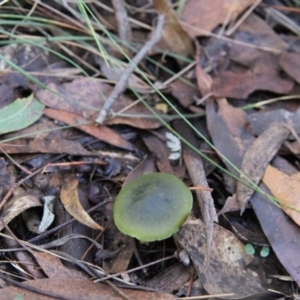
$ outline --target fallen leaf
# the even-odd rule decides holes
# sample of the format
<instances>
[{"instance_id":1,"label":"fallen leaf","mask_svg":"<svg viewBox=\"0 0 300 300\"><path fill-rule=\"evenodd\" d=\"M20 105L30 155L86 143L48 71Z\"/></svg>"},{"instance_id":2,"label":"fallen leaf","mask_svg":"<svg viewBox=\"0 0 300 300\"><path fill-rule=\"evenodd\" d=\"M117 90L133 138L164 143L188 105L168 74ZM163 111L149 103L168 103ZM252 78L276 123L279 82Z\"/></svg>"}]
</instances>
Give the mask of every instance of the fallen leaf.
<instances>
[{"instance_id":1,"label":"fallen leaf","mask_svg":"<svg viewBox=\"0 0 300 300\"><path fill-rule=\"evenodd\" d=\"M1 157L0 160L0 180L1 184L0 189L0 197L6 194L11 187L12 186L13 186L16 181L16 171L14 167L9 165L8 164L5 159Z\"/></svg>"},{"instance_id":2,"label":"fallen leaf","mask_svg":"<svg viewBox=\"0 0 300 300\"><path fill-rule=\"evenodd\" d=\"M122 300L125 298L111 287L107 285L99 283L96 284L90 281L77 279L65 279L53 278L49 279L28 280L22 283L48 293L52 296L47 296L18 287L13 286L9 286L1 289L0 300L14 299L19 294L24 294L25 299L38 300L54 300L53 295L58 299L63 297L74 300L80 300L84 299L95 300ZM135 300L143 299L144 300L151 300L155 299L160 300L175 300L179 298L170 294L150 291L145 291L129 289L124 289L120 288L120 291L127 295L130 299Z\"/></svg>"},{"instance_id":3,"label":"fallen leaf","mask_svg":"<svg viewBox=\"0 0 300 300\"><path fill-rule=\"evenodd\" d=\"M255 91L260 90L269 91L280 94L285 94L291 91L293 87L293 82L289 81L291 80L282 79L278 76L274 76L274 74L256 74L251 71L247 71L242 73L235 73L231 71L226 71L221 73L213 80L212 89L213 92L216 97L227 97L239 99L246 99L249 95Z\"/></svg>"},{"instance_id":4,"label":"fallen leaf","mask_svg":"<svg viewBox=\"0 0 300 300\"><path fill-rule=\"evenodd\" d=\"M113 87L100 81L102 80L91 78L80 78L72 81L58 84L52 83L48 85L49 90L39 90L37 93L37 98L47 106L53 109L65 111L76 114L88 120L92 120L95 118L113 89ZM122 94L114 104L111 109L114 114L114 117L110 117L106 124L127 124L137 128L148 129L154 129L160 127L161 123L154 117L151 119L143 117L143 115L148 116L152 114L148 110L142 103L138 102L134 104L132 100ZM129 114L131 118L124 116L124 114ZM117 113L123 111L123 115Z\"/></svg>"},{"instance_id":5,"label":"fallen leaf","mask_svg":"<svg viewBox=\"0 0 300 300\"><path fill-rule=\"evenodd\" d=\"M245 118L250 125L250 129L253 134L257 136L269 128L270 124L274 122L284 124L288 121L290 121L291 125L299 135L300 133L300 121L299 123L300 115L300 108L294 113L289 111L285 109L275 109L275 110L254 112L246 115Z\"/></svg>"},{"instance_id":6,"label":"fallen leaf","mask_svg":"<svg viewBox=\"0 0 300 300\"><path fill-rule=\"evenodd\" d=\"M270 190L276 199L279 200L279 204L282 209L300 226L300 203L299 199L300 189L300 173L297 173L290 176L271 166L268 166L262 179L262 180Z\"/></svg>"},{"instance_id":7,"label":"fallen leaf","mask_svg":"<svg viewBox=\"0 0 300 300\"><path fill-rule=\"evenodd\" d=\"M7 134L3 137L2 141L6 142L1 144L1 148L5 151L10 154L33 153L64 153L74 155L85 155L92 156L96 154L85 149L80 143L80 142L68 139L67 136L66 131L62 129L56 130L60 128L51 120L49 120L43 117L33 125L15 133ZM19 136L27 136L27 138L19 138Z\"/></svg>"},{"instance_id":8,"label":"fallen leaf","mask_svg":"<svg viewBox=\"0 0 300 300\"><path fill-rule=\"evenodd\" d=\"M83 275L83 273L73 269L70 269L64 266L58 257L57 257L53 254L48 253L44 252L31 251L31 253L35 258L42 269L49 278L60 279L64 279L68 280L73 279L84 279L88 280L86 276Z\"/></svg>"},{"instance_id":9,"label":"fallen leaf","mask_svg":"<svg viewBox=\"0 0 300 300\"><path fill-rule=\"evenodd\" d=\"M78 179L73 175L69 175L64 178L64 182L61 189L60 198L63 205L70 215L71 215L79 222L91 228L103 231L103 227L96 223L88 214L83 208L80 203L77 187L78 187Z\"/></svg>"},{"instance_id":10,"label":"fallen leaf","mask_svg":"<svg viewBox=\"0 0 300 300\"><path fill-rule=\"evenodd\" d=\"M90 124L86 125L79 125L75 127L103 141L115 146L131 151L135 149L134 146L123 138L117 133L115 131L104 125L97 126L94 124ZM50 118L64 122L70 125L74 125L86 122L86 120L79 115L65 111L61 111L53 109L45 109L43 114Z\"/></svg>"},{"instance_id":11,"label":"fallen leaf","mask_svg":"<svg viewBox=\"0 0 300 300\"><path fill-rule=\"evenodd\" d=\"M292 276L296 283L300 286L300 280L299 271L300 267L299 246L299 241L300 229L298 225L292 221L288 215L279 207L275 205L264 195L257 192L251 198L252 206L263 230L270 243L273 250L287 272ZM270 194L270 192L263 183L259 186L266 194Z\"/></svg>"},{"instance_id":12,"label":"fallen leaf","mask_svg":"<svg viewBox=\"0 0 300 300\"><path fill-rule=\"evenodd\" d=\"M6 224L7 224L13 219L20 214L28 209L33 207L42 206L42 204L39 198L33 195L27 194L28 193L21 188L19 188L15 190L13 198L8 201L4 206L2 210L1 217L0 217L4 222ZM0 231L5 227L3 223L1 222L0 223Z\"/></svg>"},{"instance_id":13,"label":"fallen leaf","mask_svg":"<svg viewBox=\"0 0 300 300\"><path fill-rule=\"evenodd\" d=\"M44 105L40 102L31 94L29 97L15 100L15 101L1 109L0 110L0 134L16 131L27 127L32 124L36 121L41 117L43 113Z\"/></svg>"},{"instance_id":14,"label":"fallen leaf","mask_svg":"<svg viewBox=\"0 0 300 300\"><path fill-rule=\"evenodd\" d=\"M142 137L144 142L149 150L155 157L157 166L160 171L160 172L173 174L173 172L171 164L169 158L169 154L170 152L166 144L157 137L151 134L144 134Z\"/></svg>"},{"instance_id":15,"label":"fallen leaf","mask_svg":"<svg viewBox=\"0 0 300 300\"><path fill-rule=\"evenodd\" d=\"M222 208L218 213L218 217L219 216L231 211L239 211L240 209L240 205L236 196L236 194L233 195L228 197L227 197L226 201Z\"/></svg>"},{"instance_id":16,"label":"fallen leaf","mask_svg":"<svg viewBox=\"0 0 300 300\"><path fill-rule=\"evenodd\" d=\"M182 106L186 108L188 107L195 102L195 98L200 96L199 95L199 90L194 87L179 79L174 81L170 84L171 92L172 96L176 98Z\"/></svg>"},{"instance_id":17,"label":"fallen leaf","mask_svg":"<svg viewBox=\"0 0 300 300\"><path fill-rule=\"evenodd\" d=\"M239 14L245 10L255 2L255 0L246 0L242 1L228 0L216 0L208 2L204 0L190 0L185 3L180 16L180 20L183 21L183 27L188 33L192 38L203 35L207 35L207 32L210 32L226 20L231 21L236 20Z\"/></svg>"},{"instance_id":18,"label":"fallen leaf","mask_svg":"<svg viewBox=\"0 0 300 300\"><path fill-rule=\"evenodd\" d=\"M252 184L253 183L254 185L258 184L262 177L268 165L277 153L282 144L289 135L290 131L287 127L281 124L276 123L272 123L269 128L262 133L254 142L252 146L247 150L244 156L241 167L241 172L243 173L240 177L241 181L237 181L237 197L240 204L241 209L241 213L243 213L245 209L247 204L254 192L254 188ZM251 183L249 183L249 179L253 182ZM248 178L244 180L244 177ZM243 181L247 184L246 186Z\"/></svg>"},{"instance_id":19,"label":"fallen leaf","mask_svg":"<svg viewBox=\"0 0 300 300\"><path fill-rule=\"evenodd\" d=\"M205 268L206 240L203 236L205 232L205 226L199 219L195 220L188 220L182 227L179 232L179 241L183 248L187 251L191 258L198 275L206 291L210 294L234 293L233 296L225 297L228 299L239 299L245 297L254 295L266 291L261 287L259 276L247 267L253 260L254 258L245 252L244 245L233 233L214 223L213 234L213 243L210 254L210 264Z\"/></svg>"},{"instance_id":20,"label":"fallen leaf","mask_svg":"<svg viewBox=\"0 0 300 300\"><path fill-rule=\"evenodd\" d=\"M280 65L285 72L299 84L300 84L300 58L298 53L294 53L286 52L287 53L283 53L280 58Z\"/></svg>"},{"instance_id":21,"label":"fallen leaf","mask_svg":"<svg viewBox=\"0 0 300 300\"><path fill-rule=\"evenodd\" d=\"M194 51L193 43L191 39L186 32L182 27L176 14L172 7L170 5L168 0L153 0L153 4L157 12L157 13L161 14L165 16L165 22L162 34L165 41L169 47L171 51L184 56L189 56L193 55Z\"/></svg>"},{"instance_id":22,"label":"fallen leaf","mask_svg":"<svg viewBox=\"0 0 300 300\"><path fill-rule=\"evenodd\" d=\"M215 146L218 154L230 172L236 176L240 176L238 170L241 165L243 155L252 144L255 138L247 131L246 126L245 113L243 110L234 107L229 104L226 99L218 99L217 101L211 100L208 101L206 107L206 117L208 130Z\"/></svg>"}]
</instances>

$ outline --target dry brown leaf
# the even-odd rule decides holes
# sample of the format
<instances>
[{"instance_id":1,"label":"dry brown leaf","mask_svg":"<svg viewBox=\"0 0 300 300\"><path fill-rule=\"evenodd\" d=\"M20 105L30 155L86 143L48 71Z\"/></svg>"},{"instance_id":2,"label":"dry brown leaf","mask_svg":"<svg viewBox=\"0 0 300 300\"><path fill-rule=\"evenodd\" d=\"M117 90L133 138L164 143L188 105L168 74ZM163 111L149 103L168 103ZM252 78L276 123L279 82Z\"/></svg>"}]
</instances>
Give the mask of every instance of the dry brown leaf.
<instances>
[{"instance_id":1,"label":"dry brown leaf","mask_svg":"<svg viewBox=\"0 0 300 300\"><path fill-rule=\"evenodd\" d=\"M238 171L229 164L228 160L239 169L242 161L242 158L247 149L252 145L254 138L247 130L246 127L245 112L238 108L231 106L226 99L219 99L218 101L208 100L206 107L206 114L207 126L215 147L223 155L228 159L220 156L226 166L231 173L239 177Z\"/></svg>"},{"instance_id":2,"label":"dry brown leaf","mask_svg":"<svg viewBox=\"0 0 300 300\"><path fill-rule=\"evenodd\" d=\"M260 284L260 280L258 275L246 267L253 261L253 257L249 255L245 252L244 245L233 233L214 223L213 234L213 244L211 248L210 259L210 263L205 269L206 240L203 234L205 231L205 225L198 219L196 220L188 220L182 227L179 232L179 241L182 246L189 254L193 262L194 266L205 289L209 294L228 293L234 293L235 295L225 298L230 299L239 299L248 296L252 296L257 293L260 293L264 291Z\"/></svg>"},{"instance_id":3,"label":"dry brown leaf","mask_svg":"<svg viewBox=\"0 0 300 300\"><path fill-rule=\"evenodd\" d=\"M199 97L199 90L191 86L179 79L174 81L170 84L171 92L172 96L176 98L180 103L183 107L187 108L188 107L195 102L195 97Z\"/></svg>"},{"instance_id":4,"label":"dry brown leaf","mask_svg":"<svg viewBox=\"0 0 300 300\"><path fill-rule=\"evenodd\" d=\"M285 53L281 55L280 60L280 65L285 72L291 77L299 84L300 84L300 57L298 53Z\"/></svg>"},{"instance_id":5,"label":"dry brown leaf","mask_svg":"<svg viewBox=\"0 0 300 300\"><path fill-rule=\"evenodd\" d=\"M284 125L276 123L274 123L266 130L255 140L253 144L246 152L243 159L241 167L241 172L244 174L239 176L243 182L244 175L252 181L253 184L258 184L262 177L268 164L274 157L277 153L283 142L290 134L290 130ZM240 204L241 209L241 213L243 213L249 200L254 192L253 186L252 188L244 184L240 180L237 183L237 197ZM250 181L245 180L246 184Z\"/></svg>"},{"instance_id":6,"label":"dry brown leaf","mask_svg":"<svg viewBox=\"0 0 300 300\"><path fill-rule=\"evenodd\" d=\"M68 212L71 215L79 222L91 228L99 230L103 230L103 227L96 223L88 214L83 208L80 202L78 192L78 180L75 175L70 175L64 178L64 182L61 189L60 198L65 208Z\"/></svg>"},{"instance_id":7,"label":"dry brown leaf","mask_svg":"<svg viewBox=\"0 0 300 300\"><path fill-rule=\"evenodd\" d=\"M7 224L14 218L26 210L30 208L39 206L43 206L40 200L37 196L28 194L28 193L21 188L19 188L15 190L13 198L9 200L3 208L0 219L1 218L4 222L6 224ZM1 222L0 223L0 231L5 227L3 223Z\"/></svg>"},{"instance_id":8,"label":"dry brown leaf","mask_svg":"<svg viewBox=\"0 0 300 300\"><path fill-rule=\"evenodd\" d=\"M279 74L271 74L267 73L263 74L257 74L251 71L247 71L242 73L235 73L231 71L226 71L219 74L213 81L212 90L215 96L220 97L228 97L240 99L245 99L253 92L257 90L261 90L274 92L280 94L285 94L291 91L293 87L293 82L289 80L283 79L279 77Z\"/></svg>"},{"instance_id":9,"label":"dry brown leaf","mask_svg":"<svg viewBox=\"0 0 300 300\"><path fill-rule=\"evenodd\" d=\"M176 14L172 7L169 4L169 0L154 0L153 3L155 8L158 13L164 15L166 19L162 35L170 50L174 52L184 56L188 56L193 55L194 51L193 43L191 39L186 32L182 27Z\"/></svg>"},{"instance_id":10,"label":"dry brown leaf","mask_svg":"<svg viewBox=\"0 0 300 300\"><path fill-rule=\"evenodd\" d=\"M63 265L59 258L56 257L56 256L49 253L44 252L30 251L30 252L35 258L42 269L49 278L72 279L84 279L88 280L88 278L78 271L73 269L70 269Z\"/></svg>"},{"instance_id":11,"label":"dry brown leaf","mask_svg":"<svg viewBox=\"0 0 300 300\"><path fill-rule=\"evenodd\" d=\"M9 286L1 289L0 300L15 299L20 295L24 295L24 299L37 300L48 300L59 299L63 297L74 300L81 300L85 299L94 300L124 300L124 297L111 287L107 285L99 283L96 284L91 281L76 279L40 279L38 280L30 280L23 282L23 284L47 292L53 296L45 296L19 287ZM154 292L129 289L120 289L120 291L127 295L130 299L135 300L143 299L144 300L151 300L155 299L160 300L174 300L178 299L177 297L167 293Z\"/></svg>"},{"instance_id":12,"label":"dry brown leaf","mask_svg":"<svg viewBox=\"0 0 300 300\"><path fill-rule=\"evenodd\" d=\"M236 196L236 194L232 194L234 195L227 197L226 201L222 208L218 213L218 217L219 216L228 212L233 211L239 211L240 209L240 205Z\"/></svg>"},{"instance_id":13,"label":"dry brown leaf","mask_svg":"<svg viewBox=\"0 0 300 300\"><path fill-rule=\"evenodd\" d=\"M300 191L300 172L290 176L271 166L268 166L262 179L262 180L270 190L276 199L280 201L279 203L282 209L300 226L300 203L299 199Z\"/></svg>"},{"instance_id":14,"label":"dry brown leaf","mask_svg":"<svg viewBox=\"0 0 300 300\"><path fill-rule=\"evenodd\" d=\"M242 1L230 0L216 0L212 1L200 0L189 0L188 2L187 0L180 16L180 20L183 21L183 25L184 29L188 32L191 37L194 37L202 35L208 35L203 31L211 32L213 29L227 20L230 22L231 21L236 19L238 15L255 2L255 0L246 0Z\"/></svg>"},{"instance_id":15,"label":"dry brown leaf","mask_svg":"<svg viewBox=\"0 0 300 300\"><path fill-rule=\"evenodd\" d=\"M51 91L45 89L38 91L37 96L38 99L47 106L54 109L66 111L79 115L89 120L95 118L113 89L114 88L98 79L88 78L79 78L81 79L76 79L71 82L66 82L58 84L52 83L47 86ZM135 116L130 118L122 116L117 116L109 119L105 124L127 124L137 128L148 129L160 128L161 124L158 120L139 117L139 115L148 115L150 114L147 108L140 102L133 105L133 101L123 95L121 95L112 107L112 112L117 113L126 109L125 113ZM51 90L57 93L56 95ZM130 107L129 110L125 108Z\"/></svg>"},{"instance_id":16,"label":"dry brown leaf","mask_svg":"<svg viewBox=\"0 0 300 300\"><path fill-rule=\"evenodd\" d=\"M86 125L79 125L75 127L101 140L110 144L130 151L134 150L134 146L123 138L117 133L115 131L104 125L97 126L93 124ZM87 121L79 115L65 111L63 111L52 109L45 109L43 114L50 118L64 122L70 125L80 124Z\"/></svg>"}]
</instances>

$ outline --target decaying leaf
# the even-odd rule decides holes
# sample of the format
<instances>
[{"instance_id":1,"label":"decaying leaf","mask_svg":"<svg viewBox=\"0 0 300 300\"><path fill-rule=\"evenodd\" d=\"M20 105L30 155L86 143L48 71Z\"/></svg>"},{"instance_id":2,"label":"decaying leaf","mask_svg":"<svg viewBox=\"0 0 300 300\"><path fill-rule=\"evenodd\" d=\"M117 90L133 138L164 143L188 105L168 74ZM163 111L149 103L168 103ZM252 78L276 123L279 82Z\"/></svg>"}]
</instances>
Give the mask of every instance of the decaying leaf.
<instances>
[{"instance_id":1,"label":"decaying leaf","mask_svg":"<svg viewBox=\"0 0 300 300\"><path fill-rule=\"evenodd\" d=\"M228 97L240 99L245 99L253 92L257 90L262 90L274 92L279 94L283 94L287 93L291 91L293 87L293 82L289 80L279 78L279 76L274 76L274 74L256 74L251 71L247 71L243 73L234 73L230 71L226 71L219 74L213 81L212 90L217 97Z\"/></svg>"},{"instance_id":2,"label":"decaying leaf","mask_svg":"<svg viewBox=\"0 0 300 300\"><path fill-rule=\"evenodd\" d=\"M84 280L85 278L87 281L87 277L85 276L80 272L76 270L70 269L64 266L60 260L59 258L52 254L44 252L32 251L31 252L31 253L35 258L42 269L49 278L62 279L80 279Z\"/></svg>"},{"instance_id":3,"label":"decaying leaf","mask_svg":"<svg viewBox=\"0 0 300 300\"><path fill-rule=\"evenodd\" d=\"M251 199L251 203L259 220L263 230L269 241L276 255L288 273L292 276L296 283L300 286L300 280L299 271L300 267L299 246L300 227L294 222L290 218L281 208L275 205L263 194L256 192ZM264 184L261 184L260 187L266 194L270 194L270 192ZM274 160L277 161L278 157ZM294 173L295 169L291 172Z\"/></svg>"},{"instance_id":4,"label":"decaying leaf","mask_svg":"<svg viewBox=\"0 0 300 300\"><path fill-rule=\"evenodd\" d=\"M268 166L262 179L262 180L270 190L276 199L280 201L279 204L284 211L300 226L300 203L299 199L300 191L300 172L290 176L271 166Z\"/></svg>"},{"instance_id":5,"label":"decaying leaf","mask_svg":"<svg viewBox=\"0 0 300 300\"><path fill-rule=\"evenodd\" d=\"M213 244L211 248L210 259L210 263L205 269L206 239L202 235L205 231L205 225L198 219L196 220L188 220L179 232L179 241L184 249L188 252L192 260L196 270L206 291L210 294L229 293L234 293L234 295L225 298L232 299L237 299L248 296L257 294L265 291L260 284L260 280L258 275L247 267L253 260L252 256L248 255L245 251L243 243L231 232L214 223L213 236Z\"/></svg>"},{"instance_id":6,"label":"decaying leaf","mask_svg":"<svg viewBox=\"0 0 300 300\"><path fill-rule=\"evenodd\" d=\"M37 94L38 99L47 106L53 109L70 112L78 115L88 120L94 119L114 88L98 79L90 78L80 78L72 81L58 84L50 83L48 86L49 90L39 90ZM121 95L112 107L112 112L114 113L115 117L109 119L109 121L105 124L127 124L138 128L149 129L159 128L162 124L154 118L150 119L140 115L150 115L148 109L143 104L139 102L134 105L132 100L124 95ZM123 113L131 116L130 118L123 115L115 115L121 111L123 111ZM50 90L56 93L50 92Z\"/></svg>"},{"instance_id":7,"label":"decaying leaf","mask_svg":"<svg viewBox=\"0 0 300 300\"><path fill-rule=\"evenodd\" d=\"M155 8L157 12L165 16L166 19L163 31L163 37L168 46L169 46L170 50L181 55L186 56L192 55L194 53L194 49L192 40L185 31L182 27L176 14L172 7L170 5L168 0L154 0L153 3Z\"/></svg>"},{"instance_id":8,"label":"decaying leaf","mask_svg":"<svg viewBox=\"0 0 300 300\"><path fill-rule=\"evenodd\" d=\"M92 219L83 208L80 203L77 187L78 187L78 180L75 176L71 175L68 176L64 178L64 183L61 190L60 196L62 203L67 211L71 215L79 222L91 228L99 230L103 230L103 228Z\"/></svg>"},{"instance_id":9,"label":"decaying leaf","mask_svg":"<svg viewBox=\"0 0 300 300\"><path fill-rule=\"evenodd\" d=\"M5 222L3 223L7 224L14 218L20 214L28 209L33 207L42 206L40 199L36 196L28 194L21 188L19 188L15 190L15 192L13 198L9 200L5 206L4 205L1 215L1 219ZM0 231L4 228L4 224L0 221Z\"/></svg>"},{"instance_id":10,"label":"decaying leaf","mask_svg":"<svg viewBox=\"0 0 300 300\"><path fill-rule=\"evenodd\" d=\"M241 213L243 213L249 200L254 192L254 186L250 187L242 183L243 180L248 185L250 184L247 179L251 180L255 186L260 180L264 173L266 168L269 163L277 153L283 142L290 134L290 130L286 126L276 123L274 123L266 130L255 140L253 144L246 152L243 159L241 167L241 172L244 174L240 176L241 181L237 181L237 197L240 204L241 209ZM243 178L244 176L248 179Z\"/></svg>"},{"instance_id":11,"label":"decaying leaf","mask_svg":"<svg viewBox=\"0 0 300 300\"><path fill-rule=\"evenodd\" d=\"M293 53L287 52L283 54L282 54L280 58L280 65L285 72L291 77L299 84L300 84L300 58L298 53Z\"/></svg>"},{"instance_id":12,"label":"decaying leaf","mask_svg":"<svg viewBox=\"0 0 300 300\"><path fill-rule=\"evenodd\" d=\"M1 289L0 300L15 299L17 295L26 293L26 298L33 300L54 300L53 296L58 299L60 298L76 300L88 299L91 300L122 300L125 298L108 285L98 283L96 284L91 281L88 281L84 279L64 278L63 279L57 278L46 279L30 280L23 282L23 284L48 293L52 296L48 296L33 292L27 289L19 288L21 287L9 286ZM178 299L177 297L167 293L162 293L150 291L145 291L130 289L120 289L121 292L127 295L127 297L134 300L138 299L149 300L155 299L160 300L174 300Z\"/></svg>"},{"instance_id":13,"label":"decaying leaf","mask_svg":"<svg viewBox=\"0 0 300 300\"><path fill-rule=\"evenodd\" d=\"M242 1L228 0L216 0L208 2L204 0L190 0L185 2L182 12L180 16L180 20L183 21L183 25L184 29L188 32L191 37L194 37L202 35L207 35L207 32L211 32L213 29L227 20L229 21L236 20L237 16L247 8L255 2L255 0L246 0Z\"/></svg>"}]
</instances>

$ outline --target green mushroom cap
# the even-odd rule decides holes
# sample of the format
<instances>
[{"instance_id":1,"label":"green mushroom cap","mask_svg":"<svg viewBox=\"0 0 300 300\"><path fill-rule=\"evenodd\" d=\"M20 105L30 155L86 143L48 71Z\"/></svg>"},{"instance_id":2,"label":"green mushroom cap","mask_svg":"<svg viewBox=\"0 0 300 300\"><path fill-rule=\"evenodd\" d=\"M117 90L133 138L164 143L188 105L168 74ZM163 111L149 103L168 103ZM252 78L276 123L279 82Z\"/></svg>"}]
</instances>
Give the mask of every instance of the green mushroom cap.
<instances>
[{"instance_id":1,"label":"green mushroom cap","mask_svg":"<svg viewBox=\"0 0 300 300\"><path fill-rule=\"evenodd\" d=\"M165 239L176 233L188 217L191 211L193 201L191 192L183 182L175 176L167 173L151 173L138 177L130 182L122 188L115 201L113 215L115 223L118 229L125 234L146 242Z\"/></svg>"}]
</instances>

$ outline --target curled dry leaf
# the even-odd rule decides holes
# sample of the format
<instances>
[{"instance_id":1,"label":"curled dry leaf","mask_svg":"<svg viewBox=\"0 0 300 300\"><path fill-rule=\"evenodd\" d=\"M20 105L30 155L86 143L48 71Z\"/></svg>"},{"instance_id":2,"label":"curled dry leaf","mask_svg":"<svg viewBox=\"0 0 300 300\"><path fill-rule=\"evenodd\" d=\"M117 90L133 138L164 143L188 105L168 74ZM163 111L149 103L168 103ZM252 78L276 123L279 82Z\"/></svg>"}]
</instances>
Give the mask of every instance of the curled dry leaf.
<instances>
[{"instance_id":1,"label":"curled dry leaf","mask_svg":"<svg viewBox=\"0 0 300 300\"><path fill-rule=\"evenodd\" d=\"M14 197L8 201L6 205L3 208L0 219L1 218L3 220L5 224L7 224L14 218L20 214L28 209L33 207L42 206L42 204L39 198L33 195L28 194L21 188L19 188L15 190ZM4 228L4 224L0 221L0 231Z\"/></svg>"},{"instance_id":2,"label":"curled dry leaf","mask_svg":"<svg viewBox=\"0 0 300 300\"><path fill-rule=\"evenodd\" d=\"M96 223L88 214L83 208L81 205L79 198L77 187L78 187L78 179L74 176L76 175L71 175L69 176L64 178L64 183L61 190L60 196L62 203L67 211L71 215L79 222L91 228L99 230L103 230L103 227Z\"/></svg>"}]
</instances>

